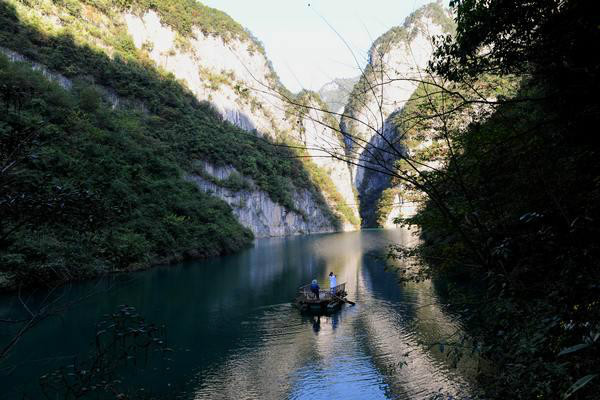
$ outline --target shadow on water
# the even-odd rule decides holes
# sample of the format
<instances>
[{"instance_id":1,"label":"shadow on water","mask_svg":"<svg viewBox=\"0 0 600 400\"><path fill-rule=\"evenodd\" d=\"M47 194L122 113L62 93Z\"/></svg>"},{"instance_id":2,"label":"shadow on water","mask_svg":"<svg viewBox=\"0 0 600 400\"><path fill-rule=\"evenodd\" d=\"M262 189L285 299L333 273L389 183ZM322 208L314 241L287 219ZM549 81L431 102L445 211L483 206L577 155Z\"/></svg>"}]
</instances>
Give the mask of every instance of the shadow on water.
<instances>
[{"instance_id":1,"label":"shadow on water","mask_svg":"<svg viewBox=\"0 0 600 400\"><path fill-rule=\"evenodd\" d=\"M395 273L384 271L385 260L375 256L385 254L385 245L406 240L406 233L398 230L386 231L369 230L360 232L258 240L253 248L236 255L154 269L99 283L91 282L71 287L65 296L74 298L106 286L111 287L74 305L62 317L45 321L25 336L0 373L0 384L7 399L17 398L22 391L35 394L37 378L52 368L69 363L75 354L84 354L91 349L97 321L121 304L133 305L148 321L166 324L168 344L174 349L173 360L125 378L160 394L174 394L183 399L226 399L230 398L297 399L332 398L359 399L424 399L440 391L451 394L469 392L468 368L451 369L444 354L429 345L460 330L460 324L440 307L434 288L429 282L399 286ZM331 270L337 275L339 283L346 281L350 299L358 303L354 307L344 306L340 312L327 316L303 315L290 304L298 287L316 277L322 287L328 287L327 276ZM6 296L0 299L1 314L18 305L16 297Z\"/></svg>"}]
</instances>

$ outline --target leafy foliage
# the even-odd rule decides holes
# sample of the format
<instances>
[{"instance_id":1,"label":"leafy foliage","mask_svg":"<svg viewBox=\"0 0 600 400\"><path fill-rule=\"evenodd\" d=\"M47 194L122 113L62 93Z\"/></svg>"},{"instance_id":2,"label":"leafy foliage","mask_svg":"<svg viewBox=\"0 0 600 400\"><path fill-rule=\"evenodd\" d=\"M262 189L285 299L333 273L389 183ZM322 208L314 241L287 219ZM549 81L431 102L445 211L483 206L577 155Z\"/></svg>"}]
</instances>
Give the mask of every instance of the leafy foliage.
<instances>
[{"instance_id":1,"label":"leafy foliage","mask_svg":"<svg viewBox=\"0 0 600 400\"><path fill-rule=\"evenodd\" d=\"M450 297L458 313L469 303L469 310L464 312L468 331L477 341L482 355L493 367L479 376L489 397L522 399L541 398L587 398L598 391L600 320L598 308L600 247L595 239L600 219L600 198L598 150L589 127L598 126L598 55L585 49L583 43L599 39L589 2L556 2L534 1L510 8L507 1L452 1L457 10L457 37L442 43L433 66L437 72L457 82L472 82L491 72L503 79L513 73L523 79L519 91L508 99L499 97L499 105L489 118L472 123L467 129L455 131L452 141L455 151L443 170L427 172L426 177L443 197L443 208L431 200L411 222L421 227L424 242L417 251L430 264L430 274L481 281L486 290L471 297L459 290Z\"/></svg>"},{"instance_id":2,"label":"leafy foliage","mask_svg":"<svg viewBox=\"0 0 600 400\"><path fill-rule=\"evenodd\" d=\"M182 180L183 172L174 159L173 153L155 138L147 135L146 115L113 109L100 98L90 100L94 89L87 86L67 92L56 84L48 82L39 72L34 72L27 64L11 63L2 58L1 76L12 82L27 82L28 91L19 101L19 109L3 103L6 110L1 116L5 135L15 137L21 130L38 132L40 143L31 156L22 162L9 192L3 192L3 222L18 228L10 245L2 254L3 267L17 275L19 281L66 279L188 255L211 255L234 251L247 244L253 235L238 224L226 203L200 192L191 184ZM83 201L82 193L90 193L95 200L94 207ZM9 200L13 198L19 201L15 206ZM41 199L45 202L43 207L37 206Z\"/></svg>"},{"instance_id":3,"label":"leafy foliage","mask_svg":"<svg viewBox=\"0 0 600 400\"><path fill-rule=\"evenodd\" d=\"M456 80L462 76L476 76L482 73L496 73L500 74L541 72L559 77L561 72L574 71L585 66L593 69L585 71L586 79L597 79L598 67L598 55L589 51L588 43L598 37L597 23L593 18L595 7L594 1L558 1L534 0L521 3L517 6L510 0L485 1L477 0L452 0L450 5L455 8L457 26L455 38L447 36L438 48L436 60L433 64L435 71Z\"/></svg>"}]
</instances>

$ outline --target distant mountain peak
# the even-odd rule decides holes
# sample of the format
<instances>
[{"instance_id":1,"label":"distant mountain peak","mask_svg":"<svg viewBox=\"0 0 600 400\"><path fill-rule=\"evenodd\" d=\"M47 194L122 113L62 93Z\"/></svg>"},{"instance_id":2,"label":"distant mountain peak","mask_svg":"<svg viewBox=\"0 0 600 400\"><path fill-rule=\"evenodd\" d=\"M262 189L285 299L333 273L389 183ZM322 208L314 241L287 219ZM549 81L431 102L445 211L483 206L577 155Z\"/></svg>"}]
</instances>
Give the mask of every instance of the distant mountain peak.
<instances>
[{"instance_id":1,"label":"distant mountain peak","mask_svg":"<svg viewBox=\"0 0 600 400\"><path fill-rule=\"evenodd\" d=\"M359 76L351 78L337 78L323 85L318 92L321 97L328 107L330 111L337 112L343 111L346 104L355 84L359 81Z\"/></svg>"}]
</instances>

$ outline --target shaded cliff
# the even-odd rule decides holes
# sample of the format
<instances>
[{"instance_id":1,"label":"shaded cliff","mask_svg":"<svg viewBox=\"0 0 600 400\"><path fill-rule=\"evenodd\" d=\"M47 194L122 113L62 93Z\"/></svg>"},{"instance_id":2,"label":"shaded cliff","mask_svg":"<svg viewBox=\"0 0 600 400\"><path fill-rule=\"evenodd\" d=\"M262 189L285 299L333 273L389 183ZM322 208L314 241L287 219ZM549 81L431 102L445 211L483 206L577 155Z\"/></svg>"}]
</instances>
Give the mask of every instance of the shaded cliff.
<instances>
[{"instance_id":1,"label":"shaded cliff","mask_svg":"<svg viewBox=\"0 0 600 400\"><path fill-rule=\"evenodd\" d=\"M386 151L386 146L395 146L395 152L407 151L406 144L399 136L393 117L400 113L421 82L426 79L425 69L432 56L434 49L432 40L435 36L451 32L453 23L449 13L438 3L432 3L421 8L408 17L402 26L393 28L375 41L370 49L368 63L349 97L340 125L346 139L345 145L348 156L356 164L352 168L352 177L360 198L360 212L364 226L370 227L381 225L377 220L376 207L383 190L391 186L389 175L376 171L386 171L384 166L393 167L396 160L391 151ZM401 198L393 203L400 205L404 203Z\"/></svg>"}]
</instances>

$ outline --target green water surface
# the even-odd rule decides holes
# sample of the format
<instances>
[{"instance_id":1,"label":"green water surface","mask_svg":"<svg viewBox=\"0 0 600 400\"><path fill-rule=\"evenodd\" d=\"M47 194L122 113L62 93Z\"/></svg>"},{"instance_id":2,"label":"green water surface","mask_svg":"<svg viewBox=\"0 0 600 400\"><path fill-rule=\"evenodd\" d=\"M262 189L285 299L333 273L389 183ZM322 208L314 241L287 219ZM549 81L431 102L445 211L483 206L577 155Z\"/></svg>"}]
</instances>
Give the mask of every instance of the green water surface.
<instances>
[{"instance_id":1,"label":"green water surface","mask_svg":"<svg viewBox=\"0 0 600 400\"><path fill-rule=\"evenodd\" d=\"M12 352L10 358L0 365L0 399L19 399L26 392L33 398L40 398L38 377L53 368L70 363L93 349L95 324L122 304L133 306L149 321L165 325L169 346L175 351L166 359L126 376L127 381L168 398L200 399L428 399L435 395L467 397L472 390L467 379L469 365L454 369L435 343L460 332L460 324L444 309L431 282L399 285L396 273L385 271L386 245L414 240L408 232L397 229L257 240L253 247L236 255L155 268L145 271L61 288L62 299L77 299L88 296L71 307L61 316L46 320L25 335ZM339 283L345 282L350 299L357 303L355 307L346 306L339 312L327 317L302 316L291 304L297 288L316 277L324 288L328 286L327 276L330 271L336 273ZM0 316L13 314L21 306L18 298L13 295L0 298ZM4 344L11 332L4 327L0 338ZM38 294L26 295L26 300L35 301Z\"/></svg>"}]
</instances>

